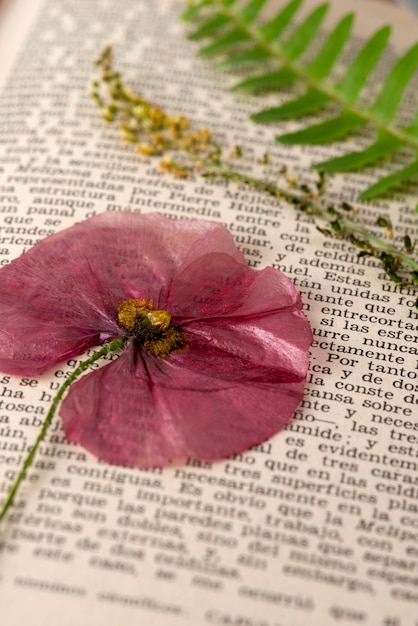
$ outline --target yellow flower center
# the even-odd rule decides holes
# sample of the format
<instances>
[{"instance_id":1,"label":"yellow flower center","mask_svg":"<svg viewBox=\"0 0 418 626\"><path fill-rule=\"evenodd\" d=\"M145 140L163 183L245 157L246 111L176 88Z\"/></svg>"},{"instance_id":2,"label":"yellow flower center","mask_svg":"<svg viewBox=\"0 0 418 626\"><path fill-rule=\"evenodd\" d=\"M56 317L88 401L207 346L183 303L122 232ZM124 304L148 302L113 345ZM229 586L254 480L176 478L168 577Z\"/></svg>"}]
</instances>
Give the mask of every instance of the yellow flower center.
<instances>
[{"instance_id":1,"label":"yellow flower center","mask_svg":"<svg viewBox=\"0 0 418 626\"><path fill-rule=\"evenodd\" d=\"M118 307L118 321L121 327L131 335L141 347L155 355L167 359L171 353L177 352L187 347L188 341L187 334L179 328L171 325L171 314L167 311L158 309L154 309L152 302L144 300L129 299L122 302Z\"/></svg>"}]
</instances>

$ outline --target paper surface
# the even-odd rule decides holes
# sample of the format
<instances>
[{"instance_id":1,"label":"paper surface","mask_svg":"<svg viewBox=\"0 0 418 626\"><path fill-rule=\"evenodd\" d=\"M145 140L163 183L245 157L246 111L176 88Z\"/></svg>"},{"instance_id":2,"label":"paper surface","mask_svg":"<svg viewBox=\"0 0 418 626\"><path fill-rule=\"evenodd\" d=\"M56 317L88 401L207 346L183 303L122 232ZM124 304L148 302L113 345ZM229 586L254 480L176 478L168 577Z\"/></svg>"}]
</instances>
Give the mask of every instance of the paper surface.
<instances>
[{"instance_id":1,"label":"paper surface","mask_svg":"<svg viewBox=\"0 0 418 626\"><path fill-rule=\"evenodd\" d=\"M324 238L309 218L281 202L240 185L198 179L178 180L160 172L156 161L139 157L131 146L120 142L117 128L105 124L89 94L94 61L106 44L114 44L115 62L130 85L160 107L189 116L196 127L209 127L226 147L238 144L256 160L266 151L296 174L306 171L311 162L338 153L339 146L305 148L276 146L272 139L279 129L252 124L247 118L260 104L227 92L233 77L198 57L179 16L183 3L166 0L30 2L8 2L0 16L0 122L0 264L5 264L45 236L99 212L128 210L216 220L227 224L252 267L275 266L288 274L300 291L315 336L305 400L286 429L258 448L220 463L200 463L190 458L185 466L144 471L107 466L65 440L57 416L6 524L0 530L0 607L4 626L59 624L189 626L293 626L347 624L417 626L418 582L418 313L406 304L416 296L386 280L375 259L357 257L357 250L346 242ZM0 375L0 495L4 497L64 375L78 365L74 359L37 379ZM393 56L415 41L418 23L411 13L363 0L349 6L359 12L355 30L360 40L385 22L393 23ZM397 237L418 235L413 197L399 193L394 200L361 205L366 224L373 223L381 211L391 214ZM333 178L329 186L333 199L353 201L358 190L373 181L377 170ZM335 1L328 23L347 9ZM359 138L348 140L355 150Z\"/></svg>"}]
</instances>

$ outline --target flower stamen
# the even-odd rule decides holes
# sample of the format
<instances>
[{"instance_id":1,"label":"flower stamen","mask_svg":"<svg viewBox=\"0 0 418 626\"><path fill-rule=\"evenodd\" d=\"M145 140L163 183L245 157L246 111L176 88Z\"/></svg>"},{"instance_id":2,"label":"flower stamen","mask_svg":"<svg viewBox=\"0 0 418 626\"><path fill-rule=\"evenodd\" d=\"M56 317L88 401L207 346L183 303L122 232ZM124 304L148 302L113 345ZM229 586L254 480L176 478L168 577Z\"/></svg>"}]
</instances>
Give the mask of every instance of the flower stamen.
<instances>
[{"instance_id":1,"label":"flower stamen","mask_svg":"<svg viewBox=\"0 0 418 626\"><path fill-rule=\"evenodd\" d=\"M144 300L129 299L122 302L118 307L118 321L122 328L129 333L139 346L157 356L167 359L172 353L177 352L187 347L188 343L187 333L171 324L171 316L168 311L159 309L154 309L152 302Z\"/></svg>"}]
</instances>

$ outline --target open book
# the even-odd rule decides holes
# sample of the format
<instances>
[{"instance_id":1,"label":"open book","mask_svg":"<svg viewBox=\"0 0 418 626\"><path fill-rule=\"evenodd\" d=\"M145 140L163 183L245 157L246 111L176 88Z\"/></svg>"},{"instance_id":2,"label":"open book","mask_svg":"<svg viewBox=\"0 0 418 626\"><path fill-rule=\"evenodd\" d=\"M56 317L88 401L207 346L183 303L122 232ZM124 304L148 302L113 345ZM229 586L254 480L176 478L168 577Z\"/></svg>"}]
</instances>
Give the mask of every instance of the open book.
<instances>
[{"instance_id":1,"label":"open book","mask_svg":"<svg viewBox=\"0 0 418 626\"><path fill-rule=\"evenodd\" d=\"M175 0L60 0L3 0L0 5L0 265L4 265L45 236L102 211L158 212L175 217L205 218L226 223L252 267L271 265L284 271L299 289L315 335L305 399L284 431L249 452L218 463L203 463L190 459L182 466L145 471L106 465L76 446L66 442L57 416L0 533L0 622L6 626L83 625L118 626L153 624L160 626L287 626L365 624L372 626L418 626L418 313L409 305L416 296L388 281L373 258L360 258L348 243L322 237L308 217L279 201L237 185L194 179L177 180L161 172L153 159L138 157L130 145L119 142L117 129L105 124L89 94L93 63L105 45L111 44L127 82L151 101L173 113L186 114L197 127L209 126L226 146L240 144L257 158L267 151L297 174L309 166L316 150L322 160L339 147L309 149L274 147L272 129L247 121L255 104L227 93L230 76L197 58L179 17L183 3ZM4 497L35 437L61 379L77 365L71 360L37 379L0 374L0 500ZM418 37L418 20L406 11L375 2L351 2L358 14L356 29L359 42L386 21L394 25L392 54L396 55ZM381 208L390 209L397 235L418 235L412 198L398 193L396 199L363 206L365 219L375 220ZM353 201L357 189L371 174L333 178L332 197ZM331 18L347 9L335 0Z\"/></svg>"}]
</instances>

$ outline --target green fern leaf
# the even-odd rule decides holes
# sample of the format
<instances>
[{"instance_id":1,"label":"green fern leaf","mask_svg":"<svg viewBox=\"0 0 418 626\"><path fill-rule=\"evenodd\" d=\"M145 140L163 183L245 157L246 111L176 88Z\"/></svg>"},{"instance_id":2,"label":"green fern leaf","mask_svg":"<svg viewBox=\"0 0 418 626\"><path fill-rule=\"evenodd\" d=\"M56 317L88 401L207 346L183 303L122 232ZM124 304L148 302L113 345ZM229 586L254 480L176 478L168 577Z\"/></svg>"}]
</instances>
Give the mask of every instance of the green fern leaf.
<instances>
[{"instance_id":1,"label":"green fern leaf","mask_svg":"<svg viewBox=\"0 0 418 626\"><path fill-rule=\"evenodd\" d=\"M241 12L241 17L245 23L249 23L253 21L260 13L268 0L251 0L244 8Z\"/></svg>"},{"instance_id":2,"label":"green fern leaf","mask_svg":"<svg viewBox=\"0 0 418 626\"><path fill-rule=\"evenodd\" d=\"M406 167L392 174L381 179L376 183L365 190L360 194L359 199L364 200L369 200L388 191L397 186L403 183L405 183L418 176L418 157L415 161Z\"/></svg>"},{"instance_id":3,"label":"green fern leaf","mask_svg":"<svg viewBox=\"0 0 418 626\"><path fill-rule=\"evenodd\" d=\"M223 26L229 26L229 18L221 13L217 13L194 32L189 34L189 39L197 41L206 37L214 36L220 32ZM244 24L253 21L261 11L267 0L253 0L247 4L241 12L241 17ZM227 39L233 37L232 32L225 36ZM239 29L234 29L235 32L242 35L242 31ZM238 37L235 41L239 41ZM216 48L214 53L216 53Z\"/></svg>"},{"instance_id":4,"label":"green fern leaf","mask_svg":"<svg viewBox=\"0 0 418 626\"><path fill-rule=\"evenodd\" d=\"M308 74L313 78L317 80L323 80L328 76L334 64L348 40L350 35L354 20L354 14L346 14L337 25L335 29L331 32L314 61L308 67Z\"/></svg>"},{"instance_id":5,"label":"green fern leaf","mask_svg":"<svg viewBox=\"0 0 418 626\"><path fill-rule=\"evenodd\" d=\"M375 66L387 44L391 30L387 25L375 33L366 43L351 65L347 70L343 78L337 88L338 93L348 102L351 103L355 101Z\"/></svg>"},{"instance_id":6,"label":"green fern leaf","mask_svg":"<svg viewBox=\"0 0 418 626\"><path fill-rule=\"evenodd\" d=\"M183 20L190 22L195 19L200 19L201 13L208 9L212 12L213 4L213 0L187 0L187 7L184 11L182 15ZM221 11L233 4L237 0L230 0L226 3L221 0L219 2ZM225 14L226 22L230 21L227 14L226 16ZM221 12L218 14L223 15L223 13ZM213 15L211 12L211 19Z\"/></svg>"},{"instance_id":7,"label":"green fern leaf","mask_svg":"<svg viewBox=\"0 0 418 626\"><path fill-rule=\"evenodd\" d=\"M315 165L316 169L329 172L344 172L357 170L371 164L381 158L398 150L402 145L402 141L393 137L384 131L382 131L374 143L363 151L358 151L349 153L342 157L332 159Z\"/></svg>"},{"instance_id":8,"label":"green fern leaf","mask_svg":"<svg viewBox=\"0 0 418 626\"><path fill-rule=\"evenodd\" d=\"M268 42L278 39L289 24L300 7L303 0L293 0L288 4L271 20L266 24L261 26L260 31L261 38L265 41Z\"/></svg>"},{"instance_id":9,"label":"green fern leaf","mask_svg":"<svg viewBox=\"0 0 418 626\"><path fill-rule=\"evenodd\" d=\"M229 56L222 60L222 65L236 65L242 63L246 63L256 61L264 61L269 59L268 53L260 47L255 46L244 51L235 53L233 56Z\"/></svg>"},{"instance_id":10,"label":"green fern leaf","mask_svg":"<svg viewBox=\"0 0 418 626\"><path fill-rule=\"evenodd\" d=\"M211 55L218 54L233 44L248 39L245 31L238 27L232 29L224 34L213 44L202 49L201 52L202 55ZM225 15L218 13L196 31L190 35L190 39L199 40L219 32L229 21ZM239 14L242 20L243 24L247 24L257 17L267 0L251 0Z\"/></svg>"},{"instance_id":11,"label":"green fern leaf","mask_svg":"<svg viewBox=\"0 0 418 626\"><path fill-rule=\"evenodd\" d=\"M239 43L247 39L246 33L239 28L235 28L230 31L221 37L216 41L208 46L204 47L199 51L202 56L213 56L217 54L223 53L233 46L234 44Z\"/></svg>"},{"instance_id":12,"label":"green fern leaf","mask_svg":"<svg viewBox=\"0 0 418 626\"><path fill-rule=\"evenodd\" d=\"M304 95L289 102L279 107L264 110L251 116L254 121L263 122L269 122L295 118L312 113L319 110L325 106L330 99L330 97L311 87ZM328 38L315 59L308 67L308 73L317 80L321 80L327 77L346 42L349 36L353 21L353 15L349 14L343 18ZM272 84L272 74L258 78L259 83L266 85L266 77L268 83ZM241 89L246 83L240 83ZM298 77L293 73L293 79ZM254 89L254 81L252 84Z\"/></svg>"},{"instance_id":13,"label":"green fern leaf","mask_svg":"<svg viewBox=\"0 0 418 626\"><path fill-rule=\"evenodd\" d=\"M288 68L282 68L281 70L249 79L238 84L233 87L233 90L245 90L249 91L268 90L277 90L278 88L290 83L296 79L297 75L293 71Z\"/></svg>"},{"instance_id":14,"label":"green fern leaf","mask_svg":"<svg viewBox=\"0 0 418 626\"><path fill-rule=\"evenodd\" d=\"M375 119L383 123L387 123L391 121L396 113L399 101L405 88L418 67L418 43L406 53L395 65L387 78L381 91L374 104L369 110ZM371 164L382 157L395 152L403 145L402 140L391 135L385 131L381 131L375 142L366 149L362 151L349 153L342 157L319 163L315 167L321 170L331 172L343 172L356 170Z\"/></svg>"},{"instance_id":15,"label":"green fern leaf","mask_svg":"<svg viewBox=\"0 0 418 626\"><path fill-rule=\"evenodd\" d=\"M418 111L412 124L404 129L405 134L412 139L418 139Z\"/></svg>"},{"instance_id":16,"label":"green fern leaf","mask_svg":"<svg viewBox=\"0 0 418 626\"><path fill-rule=\"evenodd\" d=\"M407 51L405 55L399 59L388 76L378 97L375 102L369 110L369 114L376 120L385 124L389 123L395 117L399 102L407 85L415 73L418 68L418 43Z\"/></svg>"},{"instance_id":17,"label":"green fern leaf","mask_svg":"<svg viewBox=\"0 0 418 626\"><path fill-rule=\"evenodd\" d=\"M418 155L418 114L408 126L399 129L394 121L405 90L418 69L418 44L409 49L395 64L385 79L374 102L366 106L359 102L359 97L389 41L390 29L387 25L373 34L346 69L341 80L333 85L331 74L333 66L349 40L353 22L353 14L345 15L329 33L313 60L304 62L305 54L318 37L328 8L328 3L320 4L303 21L296 18L304 0L291 0L270 20L263 22L260 15L268 0L250 0L245 4L236 0L190 0L189 15L200 24L196 36L213 40L203 49L228 64L250 61L249 76L235 85L234 89L250 92L276 91L297 81L306 84L304 93L279 106L263 109L251 116L255 122L271 123L321 113L330 104L337 105L341 111L334 117L320 123L310 120L306 127L296 132L282 134L275 140L285 144L320 144L343 139L349 134L364 126L373 127L377 138L367 147L315 165L319 169L331 171L354 171L384 157L390 157L402 147L410 147ZM362 198L370 198L417 175L417 160L383 179L363 192ZM263 70L257 73L257 66Z\"/></svg>"},{"instance_id":18,"label":"green fern leaf","mask_svg":"<svg viewBox=\"0 0 418 626\"><path fill-rule=\"evenodd\" d=\"M186 9L182 12L182 19L185 21L191 21L197 17L202 9L203 5L207 6L211 4L211 0L207 0L199 3L194 0L188 0Z\"/></svg>"},{"instance_id":19,"label":"green fern leaf","mask_svg":"<svg viewBox=\"0 0 418 626\"><path fill-rule=\"evenodd\" d=\"M225 15L217 14L207 22L198 29L192 33L188 35L189 39L197 41L216 34L219 30L222 27L229 23L228 19Z\"/></svg>"},{"instance_id":20,"label":"green fern leaf","mask_svg":"<svg viewBox=\"0 0 418 626\"><path fill-rule=\"evenodd\" d=\"M322 79L327 76L341 51L349 36L354 17L350 14L341 20L337 27L331 34L310 67L310 73L318 79ZM274 72L252 78L237 84L233 90L241 90L256 91L262 89L277 89L277 87L288 83L297 78L296 74L287 68L283 68L277 72Z\"/></svg>"},{"instance_id":21,"label":"green fern leaf","mask_svg":"<svg viewBox=\"0 0 418 626\"><path fill-rule=\"evenodd\" d=\"M311 88L306 94L279 107L275 108L265 109L251 116L251 119L258 122L275 122L287 119L293 119L316 111L322 108L329 100L327 96Z\"/></svg>"},{"instance_id":22,"label":"green fern leaf","mask_svg":"<svg viewBox=\"0 0 418 626\"><path fill-rule=\"evenodd\" d=\"M306 144L317 144L328 143L343 138L357 128L363 125L363 118L354 113L349 112L345 112L339 116L322 123L314 125L297 132L282 135L277 138L279 142L287 145Z\"/></svg>"},{"instance_id":23,"label":"green fern leaf","mask_svg":"<svg viewBox=\"0 0 418 626\"><path fill-rule=\"evenodd\" d=\"M308 47L317 34L328 10L330 4L326 3L316 8L294 31L290 38L281 44L282 52L287 60L296 60Z\"/></svg>"}]
</instances>

